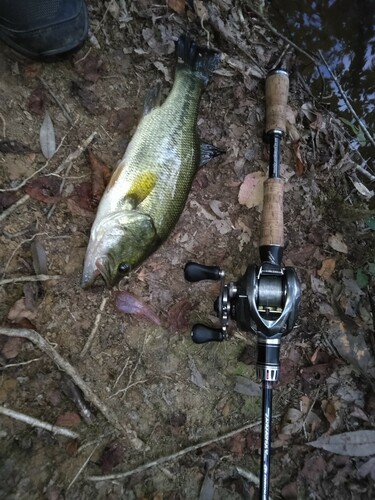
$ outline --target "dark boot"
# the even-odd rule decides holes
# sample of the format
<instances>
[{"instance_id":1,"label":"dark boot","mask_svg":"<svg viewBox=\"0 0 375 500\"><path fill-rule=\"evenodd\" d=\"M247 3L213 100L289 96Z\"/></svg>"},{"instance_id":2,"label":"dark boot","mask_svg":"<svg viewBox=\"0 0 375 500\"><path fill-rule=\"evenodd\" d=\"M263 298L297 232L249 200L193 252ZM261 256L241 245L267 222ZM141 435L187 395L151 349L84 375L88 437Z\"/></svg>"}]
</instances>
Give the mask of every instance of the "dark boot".
<instances>
[{"instance_id":1,"label":"dark boot","mask_svg":"<svg viewBox=\"0 0 375 500\"><path fill-rule=\"evenodd\" d=\"M16 51L27 57L35 59L50 59L75 50L81 47L88 33L88 15L85 0L0 0L0 39Z\"/></svg>"}]
</instances>

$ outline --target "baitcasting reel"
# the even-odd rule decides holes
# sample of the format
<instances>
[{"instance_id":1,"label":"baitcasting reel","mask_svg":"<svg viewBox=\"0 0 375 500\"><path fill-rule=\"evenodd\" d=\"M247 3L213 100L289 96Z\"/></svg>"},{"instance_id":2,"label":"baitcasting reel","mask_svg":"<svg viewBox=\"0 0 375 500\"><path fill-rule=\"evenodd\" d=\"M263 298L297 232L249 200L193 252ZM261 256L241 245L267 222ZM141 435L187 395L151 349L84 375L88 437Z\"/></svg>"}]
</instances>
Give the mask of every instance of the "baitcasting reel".
<instances>
[{"instance_id":1,"label":"baitcasting reel","mask_svg":"<svg viewBox=\"0 0 375 500\"><path fill-rule=\"evenodd\" d=\"M225 272L218 267L214 266L207 266L192 262L188 262L185 267L185 280L192 282L197 282L203 280L221 280L221 291L214 304L214 309L221 322L221 329L214 329L201 324L194 325L192 331L192 340L196 343L204 343L214 341L222 341L228 337L228 327L230 319L234 320L242 331L256 332L258 347L257 375L262 380L277 381L279 374L279 362L280 338L292 330L297 316L300 299L300 286L298 278L293 268L279 266L265 261L261 266L249 265L244 275L236 282L224 283Z\"/></svg>"}]
</instances>

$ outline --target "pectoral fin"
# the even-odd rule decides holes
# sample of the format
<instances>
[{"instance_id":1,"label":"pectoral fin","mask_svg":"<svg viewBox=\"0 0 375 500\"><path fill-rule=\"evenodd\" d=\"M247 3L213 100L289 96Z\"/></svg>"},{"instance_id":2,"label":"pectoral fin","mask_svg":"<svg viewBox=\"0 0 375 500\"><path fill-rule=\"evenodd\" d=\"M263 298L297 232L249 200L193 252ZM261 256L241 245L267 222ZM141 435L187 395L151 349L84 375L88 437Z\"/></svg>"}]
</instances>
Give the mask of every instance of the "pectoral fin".
<instances>
[{"instance_id":1,"label":"pectoral fin","mask_svg":"<svg viewBox=\"0 0 375 500\"><path fill-rule=\"evenodd\" d=\"M204 166L207 163L214 158L221 155L225 153L225 151L215 147L215 146L209 144L203 143L202 143L200 147L200 167Z\"/></svg>"},{"instance_id":2,"label":"pectoral fin","mask_svg":"<svg viewBox=\"0 0 375 500\"><path fill-rule=\"evenodd\" d=\"M157 177L155 173L147 171L138 176L134 181L130 187L124 199L124 204L129 203L133 209L137 207L143 200L147 198L152 191L155 186L157 179Z\"/></svg>"}]
</instances>

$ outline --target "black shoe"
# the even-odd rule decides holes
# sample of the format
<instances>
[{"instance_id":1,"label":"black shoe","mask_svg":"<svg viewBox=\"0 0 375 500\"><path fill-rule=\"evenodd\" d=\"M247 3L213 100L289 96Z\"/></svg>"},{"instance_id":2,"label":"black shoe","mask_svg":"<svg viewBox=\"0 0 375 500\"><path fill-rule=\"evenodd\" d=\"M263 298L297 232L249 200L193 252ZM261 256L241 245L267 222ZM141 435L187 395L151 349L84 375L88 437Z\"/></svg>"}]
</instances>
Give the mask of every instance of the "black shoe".
<instances>
[{"instance_id":1,"label":"black shoe","mask_svg":"<svg viewBox=\"0 0 375 500\"><path fill-rule=\"evenodd\" d=\"M50 59L70 52L79 49L87 36L88 30L88 15L85 0L0 0L0 39L16 51L27 57L34 59Z\"/></svg>"}]
</instances>

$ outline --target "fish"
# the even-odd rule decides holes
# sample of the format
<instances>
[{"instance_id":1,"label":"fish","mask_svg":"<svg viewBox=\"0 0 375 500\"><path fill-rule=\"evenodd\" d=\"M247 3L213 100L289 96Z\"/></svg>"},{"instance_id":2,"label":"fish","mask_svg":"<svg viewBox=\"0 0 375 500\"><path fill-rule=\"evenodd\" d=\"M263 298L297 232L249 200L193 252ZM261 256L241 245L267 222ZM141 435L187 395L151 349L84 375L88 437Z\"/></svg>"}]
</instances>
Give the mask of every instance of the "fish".
<instances>
[{"instance_id":1,"label":"fish","mask_svg":"<svg viewBox=\"0 0 375 500\"><path fill-rule=\"evenodd\" d=\"M197 120L201 95L208 83L212 73L220 63L220 52L200 47L183 33L176 43L177 62L174 81L170 93L162 104L160 86L151 89L146 96L143 115L122 159L113 174L100 201L91 231L85 258L81 282L82 288L86 289L93 285L100 276L107 287L115 286L135 269L167 239L182 213L195 175L199 167L224 152L214 146L200 142L197 127Z\"/></svg>"}]
</instances>

